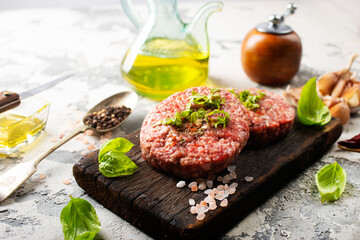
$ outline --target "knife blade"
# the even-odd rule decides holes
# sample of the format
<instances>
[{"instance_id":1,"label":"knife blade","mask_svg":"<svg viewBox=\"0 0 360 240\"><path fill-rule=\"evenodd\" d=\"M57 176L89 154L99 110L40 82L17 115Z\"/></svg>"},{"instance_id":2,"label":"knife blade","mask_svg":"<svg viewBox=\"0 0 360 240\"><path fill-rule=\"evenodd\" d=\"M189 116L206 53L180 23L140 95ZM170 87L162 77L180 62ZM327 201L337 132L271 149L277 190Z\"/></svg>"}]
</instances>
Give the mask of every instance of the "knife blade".
<instances>
[{"instance_id":1,"label":"knife blade","mask_svg":"<svg viewBox=\"0 0 360 240\"><path fill-rule=\"evenodd\" d=\"M73 73L61 77L43 84L36 87L27 91L23 92L19 94L9 91L4 91L0 92L0 113L4 112L10 109L17 107L21 102L21 100L36 94L45 90L68 78L74 75Z\"/></svg>"}]
</instances>

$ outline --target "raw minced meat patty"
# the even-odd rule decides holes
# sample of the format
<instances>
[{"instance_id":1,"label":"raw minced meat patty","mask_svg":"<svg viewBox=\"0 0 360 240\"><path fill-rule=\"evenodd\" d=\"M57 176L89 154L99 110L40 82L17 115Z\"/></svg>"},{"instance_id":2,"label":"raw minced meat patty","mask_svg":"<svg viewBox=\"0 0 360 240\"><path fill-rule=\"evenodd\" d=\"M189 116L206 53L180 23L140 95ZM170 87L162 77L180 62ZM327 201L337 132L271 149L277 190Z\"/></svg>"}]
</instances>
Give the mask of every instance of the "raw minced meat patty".
<instances>
[{"instance_id":1,"label":"raw minced meat patty","mask_svg":"<svg viewBox=\"0 0 360 240\"><path fill-rule=\"evenodd\" d=\"M257 102L260 106L260 107L254 110L246 109L250 123L250 137L248 141L247 146L254 148L265 146L271 143L284 137L288 134L292 127L295 117L295 113L294 108L285 102L281 96L272 92L265 90L253 88L248 89L244 89L235 91L239 93L244 90L249 90L251 94L259 95L259 91L265 93L265 96Z\"/></svg>"},{"instance_id":2,"label":"raw minced meat patty","mask_svg":"<svg viewBox=\"0 0 360 240\"><path fill-rule=\"evenodd\" d=\"M170 125L159 124L159 122L172 117L178 112L185 110L193 91L201 95L206 95L210 94L210 88L204 87L197 87L173 94L158 105L146 116L141 129L140 138L140 144L143 158L152 166L159 170L176 175L182 178L194 178L204 176L209 173L215 173L224 170L238 155L247 142L249 135L249 124L244 106L238 101L234 95L226 90L219 90L221 97L226 99L219 109L229 113L230 120L224 129L222 125L215 128L204 122L202 126L202 132L199 134L192 134L189 131Z\"/></svg>"}]
</instances>

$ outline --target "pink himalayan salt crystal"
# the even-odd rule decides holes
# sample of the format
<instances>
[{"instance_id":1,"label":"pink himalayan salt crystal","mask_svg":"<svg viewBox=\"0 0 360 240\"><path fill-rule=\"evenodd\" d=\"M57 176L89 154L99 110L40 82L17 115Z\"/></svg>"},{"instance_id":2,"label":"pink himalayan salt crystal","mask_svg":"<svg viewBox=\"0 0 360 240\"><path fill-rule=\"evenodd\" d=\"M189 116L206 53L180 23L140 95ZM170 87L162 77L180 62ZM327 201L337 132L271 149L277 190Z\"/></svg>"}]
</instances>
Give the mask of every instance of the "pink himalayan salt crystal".
<instances>
[{"instance_id":1,"label":"pink himalayan salt crystal","mask_svg":"<svg viewBox=\"0 0 360 240\"><path fill-rule=\"evenodd\" d=\"M229 191L230 196L231 195L235 193L236 189L234 188L230 188Z\"/></svg>"},{"instance_id":2,"label":"pink himalayan salt crystal","mask_svg":"<svg viewBox=\"0 0 360 240\"><path fill-rule=\"evenodd\" d=\"M228 201L226 197L225 199L221 201L220 206L222 207L226 207L228 205Z\"/></svg>"},{"instance_id":3,"label":"pink himalayan salt crystal","mask_svg":"<svg viewBox=\"0 0 360 240\"><path fill-rule=\"evenodd\" d=\"M227 167L227 170L230 172L235 170L236 168L236 166L231 165Z\"/></svg>"},{"instance_id":4,"label":"pink himalayan salt crystal","mask_svg":"<svg viewBox=\"0 0 360 240\"><path fill-rule=\"evenodd\" d=\"M194 206L195 204L195 200L193 199L189 199L189 205Z\"/></svg>"},{"instance_id":5,"label":"pink himalayan salt crystal","mask_svg":"<svg viewBox=\"0 0 360 240\"><path fill-rule=\"evenodd\" d=\"M206 186L209 188L213 188L213 181L211 180L207 180L206 182Z\"/></svg>"},{"instance_id":6,"label":"pink himalayan salt crystal","mask_svg":"<svg viewBox=\"0 0 360 240\"><path fill-rule=\"evenodd\" d=\"M188 184L189 189L190 188L194 187L192 186L197 186L197 183L194 181Z\"/></svg>"},{"instance_id":7,"label":"pink himalayan salt crystal","mask_svg":"<svg viewBox=\"0 0 360 240\"><path fill-rule=\"evenodd\" d=\"M206 189L206 183L204 182L200 182L198 187L200 191L201 190L202 191Z\"/></svg>"},{"instance_id":8,"label":"pink himalayan salt crystal","mask_svg":"<svg viewBox=\"0 0 360 240\"><path fill-rule=\"evenodd\" d=\"M86 151L82 151L81 154L83 156L87 155L86 154Z\"/></svg>"},{"instance_id":9,"label":"pink himalayan salt crystal","mask_svg":"<svg viewBox=\"0 0 360 240\"><path fill-rule=\"evenodd\" d=\"M209 210L214 210L218 207L217 206L216 202L211 202L209 205Z\"/></svg>"},{"instance_id":10,"label":"pink himalayan salt crystal","mask_svg":"<svg viewBox=\"0 0 360 240\"><path fill-rule=\"evenodd\" d=\"M176 185L176 187L181 188L185 187L186 183L185 181L179 181Z\"/></svg>"},{"instance_id":11,"label":"pink himalayan salt crystal","mask_svg":"<svg viewBox=\"0 0 360 240\"><path fill-rule=\"evenodd\" d=\"M238 184L238 183L235 182L233 183L228 187L233 188L237 188Z\"/></svg>"},{"instance_id":12,"label":"pink himalayan salt crystal","mask_svg":"<svg viewBox=\"0 0 360 240\"><path fill-rule=\"evenodd\" d=\"M44 174L40 174L39 177L41 179L45 179L47 176Z\"/></svg>"},{"instance_id":13,"label":"pink himalayan salt crystal","mask_svg":"<svg viewBox=\"0 0 360 240\"><path fill-rule=\"evenodd\" d=\"M94 145L91 145L87 147L88 150L92 150L96 148L95 147Z\"/></svg>"},{"instance_id":14,"label":"pink himalayan salt crystal","mask_svg":"<svg viewBox=\"0 0 360 240\"><path fill-rule=\"evenodd\" d=\"M191 191L195 192L198 191L198 187L195 185L194 184L191 188Z\"/></svg>"},{"instance_id":15,"label":"pink himalayan salt crystal","mask_svg":"<svg viewBox=\"0 0 360 240\"><path fill-rule=\"evenodd\" d=\"M236 179L237 178L237 174L233 171L230 171L229 175L230 175L232 179Z\"/></svg>"},{"instance_id":16,"label":"pink himalayan salt crystal","mask_svg":"<svg viewBox=\"0 0 360 240\"><path fill-rule=\"evenodd\" d=\"M207 195L213 190L211 189L207 189L203 192Z\"/></svg>"},{"instance_id":17,"label":"pink himalayan salt crystal","mask_svg":"<svg viewBox=\"0 0 360 240\"><path fill-rule=\"evenodd\" d=\"M71 180L69 179L64 179L62 180L63 184L68 185L72 184L71 183Z\"/></svg>"},{"instance_id":18,"label":"pink himalayan salt crystal","mask_svg":"<svg viewBox=\"0 0 360 240\"><path fill-rule=\"evenodd\" d=\"M202 212L198 214L196 218L198 220L203 220L205 217L205 213Z\"/></svg>"},{"instance_id":19,"label":"pink himalayan salt crystal","mask_svg":"<svg viewBox=\"0 0 360 240\"><path fill-rule=\"evenodd\" d=\"M194 206L193 205L190 209L190 213L192 214L196 214L197 208Z\"/></svg>"},{"instance_id":20,"label":"pink himalayan salt crystal","mask_svg":"<svg viewBox=\"0 0 360 240\"><path fill-rule=\"evenodd\" d=\"M246 182L252 182L254 178L250 176L246 176L245 179Z\"/></svg>"},{"instance_id":21,"label":"pink himalayan salt crystal","mask_svg":"<svg viewBox=\"0 0 360 240\"><path fill-rule=\"evenodd\" d=\"M226 184L224 183L229 183L231 180L231 178L229 174L228 174L224 176L222 180L223 183Z\"/></svg>"}]
</instances>

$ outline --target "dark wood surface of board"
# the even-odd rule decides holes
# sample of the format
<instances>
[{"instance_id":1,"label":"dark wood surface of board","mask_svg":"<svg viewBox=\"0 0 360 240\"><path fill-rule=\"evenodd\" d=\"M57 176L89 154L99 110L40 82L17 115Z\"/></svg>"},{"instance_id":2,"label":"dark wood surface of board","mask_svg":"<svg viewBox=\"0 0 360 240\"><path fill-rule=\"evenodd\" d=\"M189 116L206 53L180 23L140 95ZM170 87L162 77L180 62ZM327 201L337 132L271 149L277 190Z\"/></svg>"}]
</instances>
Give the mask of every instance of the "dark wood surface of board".
<instances>
[{"instance_id":1,"label":"dark wood surface of board","mask_svg":"<svg viewBox=\"0 0 360 240\"><path fill-rule=\"evenodd\" d=\"M180 179L163 174L154 169L143 160L139 144L139 130L125 137L136 145L127 155L138 165L139 171L132 176L113 178L107 178L99 172L97 159L98 151L93 151L74 164L73 173L78 185L86 191L90 196L110 210L152 237L158 239L216 239L230 229L248 214L267 199L301 171L319 159L339 137L342 131L342 127L339 120L334 119L323 128L308 127L301 124L296 120L290 134L283 139L267 147L255 150L244 149L232 165L236 165L236 170L238 186L236 192L228 197L229 204L226 208L219 207L214 211L207 212L204 220L197 221L196 216L190 213L189 199L193 198L197 203L207 196L202 192L191 192L189 188L177 188L176 184ZM255 179L249 183L243 179L247 176L251 176Z\"/></svg>"}]
</instances>

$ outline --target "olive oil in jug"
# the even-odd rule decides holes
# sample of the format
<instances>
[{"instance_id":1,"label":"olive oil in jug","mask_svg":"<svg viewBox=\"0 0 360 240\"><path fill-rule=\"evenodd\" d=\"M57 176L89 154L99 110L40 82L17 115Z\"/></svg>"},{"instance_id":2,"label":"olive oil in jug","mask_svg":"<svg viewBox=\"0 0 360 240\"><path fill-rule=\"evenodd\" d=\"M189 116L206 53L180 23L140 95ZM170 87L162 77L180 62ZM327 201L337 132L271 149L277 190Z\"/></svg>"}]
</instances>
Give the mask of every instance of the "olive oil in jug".
<instances>
[{"instance_id":1,"label":"olive oil in jug","mask_svg":"<svg viewBox=\"0 0 360 240\"><path fill-rule=\"evenodd\" d=\"M203 53L195 46L189 44L183 40L173 40L159 38L148 41L143 47L141 52L135 57L135 61L129 66L125 65L128 63L124 61L122 67L122 76L135 87L137 91L146 96L155 99L162 99L170 95L176 91L181 91L193 86L198 86L202 85L206 82L208 74L208 55ZM123 59L129 59L128 55Z\"/></svg>"},{"instance_id":2,"label":"olive oil in jug","mask_svg":"<svg viewBox=\"0 0 360 240\"><path fill-rule=\"evenodd\" d=\"M121 0L124 11L137 29L138 33L134 41L128 50L122 62L121 69L122 75L135 89L138 93L151 98L159 100L163 99L176 92L184 90L188 88L202 85L206 82L208 74L209 46L209 41L207 31L207 20L212 13L222 10L222 2L211 2L206 4L198 10L193 19L190 23L184 23L181 19L178 13L177 4L177 0L147 0L149 12L146 22L142 17L137 14L132 6L132 0Z\"/></svg>"}]
</instances>

